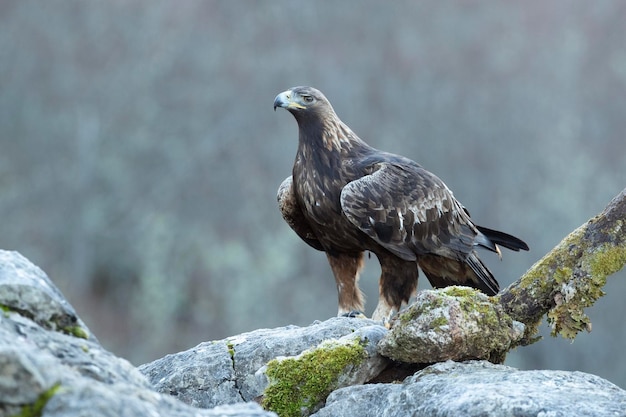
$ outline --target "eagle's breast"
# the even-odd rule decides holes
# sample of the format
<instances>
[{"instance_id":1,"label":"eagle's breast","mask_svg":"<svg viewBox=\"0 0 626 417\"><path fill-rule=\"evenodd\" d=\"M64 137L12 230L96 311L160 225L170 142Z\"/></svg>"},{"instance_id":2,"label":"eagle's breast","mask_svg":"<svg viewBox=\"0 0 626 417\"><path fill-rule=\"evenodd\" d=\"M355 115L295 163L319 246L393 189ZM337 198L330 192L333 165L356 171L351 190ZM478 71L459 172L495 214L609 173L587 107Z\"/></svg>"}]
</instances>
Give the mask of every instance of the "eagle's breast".
<instances>
[{"instance_id":1,"label":"eagle's breast","mask_svg":"<svg viewBox=\"0 0 626 417\"><path fill-rule=\"evenodd\" d=\"M294 166L293 175L296 194L307 218L316 224L322 226L337 221L333 219L341 214L341 210L338 191L345 185L340 179L336 172L331 171L325 167L319 168L312 159L306 159L299 153Z\"/></svg>"},{"instance_id":2,"label":"eagle's breast","mask_svg":"<svg viewBox=\"0 0 626 417\"><path fill-rule=\"evenodd\" d=\"M327 149L317 149L319 153L313 154L310 148L306 151L298 153L293 169L294 189L300 205L307 220L316 231L317 236L323 246L330 249L356 251L364 249L364 245L367 240L366 236L348 220L342 211L340 199L341 192L344 186L353 179L354 173L343 168L352 166L345 157L341 157L339 152Z\"/></svg>"}]
</instances>

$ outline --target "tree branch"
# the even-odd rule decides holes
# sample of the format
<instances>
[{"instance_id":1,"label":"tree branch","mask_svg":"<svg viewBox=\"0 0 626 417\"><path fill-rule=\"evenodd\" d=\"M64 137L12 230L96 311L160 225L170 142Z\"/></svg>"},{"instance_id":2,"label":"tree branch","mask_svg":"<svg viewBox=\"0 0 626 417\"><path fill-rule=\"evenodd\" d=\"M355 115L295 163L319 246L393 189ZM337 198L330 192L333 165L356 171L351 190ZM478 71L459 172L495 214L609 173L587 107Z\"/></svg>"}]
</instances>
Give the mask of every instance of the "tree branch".
<instances>
[{"instance_id":1,"label":"tree branch","mask_svg":"<svg viewBox=\"0 0 626 417\"><path fill-rule=\"evenodd\" d=\"M591 330L591 321L583 311L604 294L602 289L608 276L620 270L626 262L626 188L614 198L602 212L568 235L551 251L535 264L518 280L502 291L497 298L511 318L526 325L525 337L520 344L530 344L537 340L535 336L543 315L547 313L548 321L552 327L552 334L572 339L582 330Z\"/></svg>"}]
</instances>

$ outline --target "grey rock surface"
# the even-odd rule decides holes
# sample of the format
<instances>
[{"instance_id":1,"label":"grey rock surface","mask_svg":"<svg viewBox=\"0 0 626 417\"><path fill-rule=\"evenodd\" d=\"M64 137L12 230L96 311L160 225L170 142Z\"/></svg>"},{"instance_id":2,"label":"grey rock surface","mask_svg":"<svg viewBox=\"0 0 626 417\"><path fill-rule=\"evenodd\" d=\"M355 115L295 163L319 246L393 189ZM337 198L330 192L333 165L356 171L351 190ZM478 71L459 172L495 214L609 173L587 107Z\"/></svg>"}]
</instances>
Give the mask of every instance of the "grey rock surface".
<instances>
[{"instance_id":1,"label":"grey rock surface","mask_svg":"<svg viewBox=\"0 0 626 417\"><path fill-rule=\"evenodd\" d=\"M233 367L233 363L227 342L223 340L214 342L206 342L186 351L169 355L148 364L140 366L139 370L147 377L156 391L170 395L194 407L208 408L223 404L235 403L244 401L238 390Z\"/></svg>"},{"instance_id":2,"label":"grey rock surface","mask_svg":"<svg viewBox=\"0 0 626 417\"><path fill-rule=\"evenodd\" d=\"M0 416L15 416L39 403L42 417L61 416L65 417L86 416L94 417L107 416L181 416L276 416L263 410L256 404L239 403L215 410L202 410L191 407L170 396L155 392L146 378L129 362L115 356L101 347L94 337L85 339L64 331L64 324L84 326L71 307L44 273L16 252L0 251L0 303L3 307L0 313ZM90 334L85 326L84 331L81 336ZM41 415L33 413L24 415Z\"/></svg>"},{"instance_id":3,"label":"grey rock surface","mask_svg":"<svg viewBox=\"0 0 626 417\"><path fill-rule=\"evenodd\" d=\"M28 317L41 326L47 329L58 330L68 333L82 333L83 337L90 338L94 337L86 326L77 315L73 308L66 300L63 295L43 271L17 252L0 250L0 305L4 308L19 312Z\"/></svg>"},{"instance_id":4,"label":"grey rock surface","mask_svg":"<svg viewBox=\"0 0 626 417\"><path fill-rule=\"evenodd\" d=\"M206 408L237 401L251 401L260 396L267 385L267 379L256 372L271 360L280 356L296 356L305 350L316 346L325 340L336 339L352 334L362 329L358 336L370 337L377 342L387 330L372 320L338 317L322 322L316 322L307 327L289 326L272 329L261 329L222 340L202 343L192 349L171 355L139 367L142 373L146 375L157 391L175 396L182 401L193 406ZM375 353L375 341L370 348L380 365L385 361Z\"/></svg>"},{"instance_id":5,"label":"grey rock surface","mask_svg":"<svg viewBox=\"0 0 626 417\"><path fill-rule=\"evenodd\" d=\"M597 417L626 415L626 391L597 376L579 372L551 371L542 370L524 371L483 361L473 361L461 363L449 361L429 366L399 384L376 384L348 387L334 391L327 399L326 406L316 413L314 417L373 417L436 416L441 417L472 416L530 417L543 416L547 417L592 416Z\"/></svg>"},{"instance_id":6,"label":"grey rock surface","mask_svg":"<svg viewBox=\"0 0 626 417\"><path fill-rule=\"evenodd\" d=\"M378 353L378 342L389 332L386 328L380 325L362 327L351 334L343 337L338 341L341 343L348 343L354 340L358 340L365 348L366 357L360 366L349 370L344 374L339 382L339 387L363 384L373 379L381 373L391 361Z\"/></svg>"}]
</instances>

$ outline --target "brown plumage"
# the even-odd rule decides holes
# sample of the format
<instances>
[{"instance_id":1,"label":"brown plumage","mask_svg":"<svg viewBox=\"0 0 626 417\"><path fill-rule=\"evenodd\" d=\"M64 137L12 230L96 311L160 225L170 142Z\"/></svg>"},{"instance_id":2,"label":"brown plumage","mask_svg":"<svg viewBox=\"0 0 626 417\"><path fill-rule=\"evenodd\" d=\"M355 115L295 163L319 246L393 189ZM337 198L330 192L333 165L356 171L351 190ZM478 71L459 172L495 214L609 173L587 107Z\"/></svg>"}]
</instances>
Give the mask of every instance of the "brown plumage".
<instances>
[{"instance_id":1,"label":"brown plumage","mask_svg":"<svg viewBox=\"0 0 626 417\"><path fill-rule=\"evenodd\" d=\"M337 284L340 316L363 310L364 302L357 283L363 260L364 251L370 251L378 257L382 271L379 283L379 302L373 315L374 320L386 321L407 302L416 290L419 266L433 286L465 285L479 289L489 295L494 295L500 290L497 281L477 256L475 248L481 247L500 254L498 245L517 251L529 249L523 241L510 235L478 226L471 221L469 214L440 179L410 159L375 149L365 143L338 118L329 102L322 93L312 87L296 87L277 95L273 108L284 107L295 117L299 127L299 143L292 174L278 188L278 203L283 217L292 229L309 245L326 253Z\"/></svg>"}]
</instances>

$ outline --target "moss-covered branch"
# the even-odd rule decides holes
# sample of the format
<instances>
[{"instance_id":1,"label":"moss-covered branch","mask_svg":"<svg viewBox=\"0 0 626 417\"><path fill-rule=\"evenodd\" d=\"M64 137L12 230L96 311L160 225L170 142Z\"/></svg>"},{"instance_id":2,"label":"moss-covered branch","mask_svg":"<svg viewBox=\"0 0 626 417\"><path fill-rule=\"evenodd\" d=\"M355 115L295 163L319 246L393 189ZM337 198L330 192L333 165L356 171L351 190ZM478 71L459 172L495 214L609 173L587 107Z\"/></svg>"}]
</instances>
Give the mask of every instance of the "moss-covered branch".
<instances>
[{"instance_id":1,"label":"moss-covered branch","mask_svg":"<svg viewBox=\"0 0 626 417\"><path fill-rule=\"evenodd\" d=\"M591 330L591 323L584 310L604 294L602 289L608 276L620 270L626 262L626 189L624 189L602 212L564 238L556 247L530 268L521 278L502 291L498 298L507 313L514 319L527 325L523 344L532 343L543 315L547 314L548 320L552 327L552 334L572 339L582 330Z\"/></svg>"}]
</instances>

